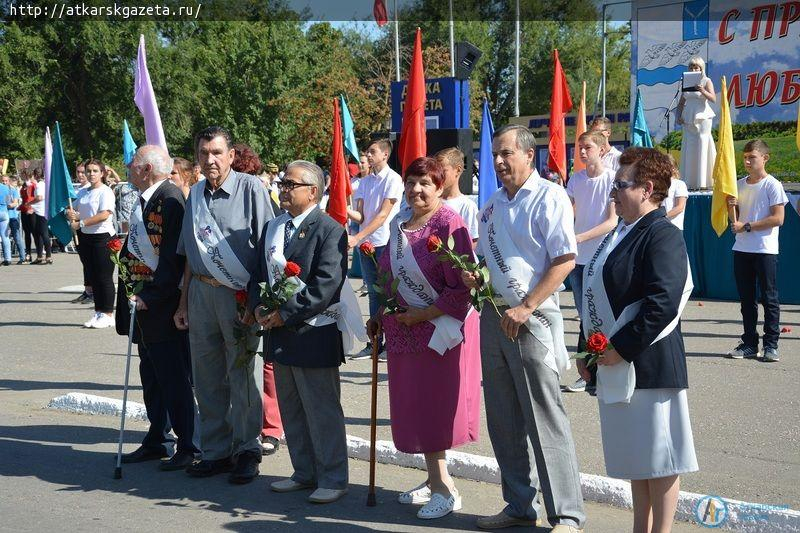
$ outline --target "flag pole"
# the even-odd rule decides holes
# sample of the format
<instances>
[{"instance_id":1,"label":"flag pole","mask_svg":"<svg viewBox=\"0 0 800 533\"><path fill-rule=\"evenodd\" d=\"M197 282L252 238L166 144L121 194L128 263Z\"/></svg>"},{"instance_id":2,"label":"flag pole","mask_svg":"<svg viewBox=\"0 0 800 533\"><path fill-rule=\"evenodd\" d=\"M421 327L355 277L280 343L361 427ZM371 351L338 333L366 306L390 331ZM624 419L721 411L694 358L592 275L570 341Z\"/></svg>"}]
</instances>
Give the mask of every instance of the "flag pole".
<instances>
[{"instance_id":1,"label":"flag pole","mask_svg":"<svg viewBox=\"0 0 800 533\"><path fill-rule=\"evenodd\" d=\"M451 77L455 77L455 60L454 31L453 8L453 0L449 0L449 27L450 49L450 55Z\"/></svg>"},{"instance_id":2,"label":"flag pole","mask_svg":"<svg viewBox=\"0 0 800 533\"><path fill-rule=\"evenodd\" d=\"M399 35L399 27L397 7L397 0L393 0L394 23L395 37L395 52L396 74L396 81L401 81L400 70L400 58Z\"/></svg>"},{"instance_id":3,"label":"flag pole","mask_svg":"<svg viewBox=\"0 0 800 533\"><path fill-rule=\"evenodd\" d=\"M371 340L372 342L372 358L371 404L370 425L370 443L369 466L369 484L367 502L367 506L373 507L376 506L375 486L376 456L376 436L377 414L377 391L378 369L378 351L379 339L378 335L374 335Z\"/></svg>"},{"instance_id":4,"label":"flag pole","mask_svg":"<svg viewBox=\"0 0 800 533\"><path fill-rule=\"evenodd\" d=\"M520 13L519 0L516 0L515 41L515 99L514 116L518 117L520 116L519 101L519 83L520 61Z\"/></svg>"}]
</instances>

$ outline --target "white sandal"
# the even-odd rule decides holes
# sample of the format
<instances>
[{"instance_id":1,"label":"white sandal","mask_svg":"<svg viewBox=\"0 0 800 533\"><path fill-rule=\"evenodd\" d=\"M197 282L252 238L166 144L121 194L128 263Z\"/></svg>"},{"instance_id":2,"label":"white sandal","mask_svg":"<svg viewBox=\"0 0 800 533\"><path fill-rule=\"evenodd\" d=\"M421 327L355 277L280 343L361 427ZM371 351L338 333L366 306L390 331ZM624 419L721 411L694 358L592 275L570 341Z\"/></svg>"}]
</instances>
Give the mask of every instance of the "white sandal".
<instances>
[{"instance_id":1,"label":"white sandal","mask_svg":"<svg viewBox=\"0 0 800 533\"><path fill-rule=\"evenodd\" d=\"M439 493L433 493L430 502L420 509L416 516L421 519L434 519L443 517L452 512L462 509L462 500L457 490L453 488L451 496L447 497Z\"/></svg>"},{"instance_id":2,"label":"white sandal","mask_svg":"<svg viewBox=\"0 0 800 533\"><path fill-rule=\"evenodd\" d=\"M427 504L431 499L431 492L430 488L427 484L427 480L415 488L414 488L402 493L398 497L398 502L401 504Z\"/></svg>"}]
</instances>

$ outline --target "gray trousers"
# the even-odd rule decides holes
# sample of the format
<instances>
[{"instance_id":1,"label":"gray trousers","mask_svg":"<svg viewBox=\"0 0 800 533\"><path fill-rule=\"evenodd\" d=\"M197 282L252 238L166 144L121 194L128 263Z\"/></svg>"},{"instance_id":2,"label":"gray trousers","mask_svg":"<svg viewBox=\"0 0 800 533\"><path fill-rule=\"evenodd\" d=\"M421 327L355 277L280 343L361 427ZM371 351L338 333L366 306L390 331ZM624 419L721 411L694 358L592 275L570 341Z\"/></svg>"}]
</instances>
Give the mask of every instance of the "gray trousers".
<instances>
[{"instance_id":1,"label":"gray trousers","mask_svg":"<svg viewBox=\"0 0 800 533\"><path fill-rule=\"evenodd\" d=\"M250 450L261 454L259 439L262 425L262 402L254 376L254 361L239 369L235 363L239 350L234 339L234 322L236 315L235 291L226 287L213 287L194 278L190 283L188 301L189 335L194 383L200 418L200 441L203 460L216 460ZM252 334L247 345L253 350L257 350L258 338Z\"/></svg>"},{"instance_id":2,"label":"gray trousers","mask_svg":"<svg viewBox=\"0 0 800 533\"><path fill-rule=\"evenodd\" d=\"M348 482L348 460L344 416L340 400L340 383L339 368L306 368L284 365L274 362L274 371L279 407L288 449L294 472L292 479L297 482L315 485L320 488L333 489L346 489Z\"/></svg>"},{"instance_id":3,"label":"gray trousers","mask_svg":"<svg viewBox=\"0 0 800 533\"><path fill-rule=\"evenodd\" d=\"M504 511L512 517L535 519L542 515L536 492L541 491L548 521L553 525L560 524L582 527L585 519L577 459L569 421L562 402L558 375L543 363L547 350L525 327L521 327L516 341L511 341L502 334L500 319L494 309L488 307L481 313L480 337L484 392L488 431L500 470L503 498L508 504ZM501 314L508 308L500 307Z\"/></svg>"}]
</instances>

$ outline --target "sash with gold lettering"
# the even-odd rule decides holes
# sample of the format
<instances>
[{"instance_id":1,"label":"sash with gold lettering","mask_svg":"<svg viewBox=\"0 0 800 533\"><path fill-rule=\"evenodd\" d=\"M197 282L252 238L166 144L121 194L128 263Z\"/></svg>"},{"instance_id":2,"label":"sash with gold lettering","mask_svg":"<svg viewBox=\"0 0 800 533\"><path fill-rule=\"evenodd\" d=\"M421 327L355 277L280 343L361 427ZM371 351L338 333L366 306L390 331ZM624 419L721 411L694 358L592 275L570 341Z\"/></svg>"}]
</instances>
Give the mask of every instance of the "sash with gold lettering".
<instances>
[{"instance_id":1,"label":"sash with gold lettering","mask_svg":"<svg viewBox=\"0 0 800 533\"><path fill-rule=\"evenodd\" d=\"M211 275L222 284L235 290L241 290L245 288L250 278L249 274L233 251L209 210L204 198L205 180L201 180L193 186L190 193L191 197L193 228L194 238L204 265Z\"/></svg>"},{"instance_id":2,"label":"sash with gold lettering","mask_svg":"<svg viewBox=\"0 0 800 533\"><path fill-rule=\"evenodd\" d=\"M397 290L409 306L416 308L424 308L432 304L438 299L439 295L424 275L415 259L410 245L401 227L402 223L410 219L412 212L408 210L397 215L391 225L391 231L389 243L390 263L393 275L396 279L400 280ZM449 315L442 315L430 321L435 327L434 331L428 344L429 348L442 355L448 350L458 346L463 340L462 327L464 323Z\"/></svg>"},{"instance_id":3,"label":"sash with gold lettering","mask_svg":"<svg viewBox=\"0 0 800 533\"><path fill-rule=\"evenodd\" d=\"M357 299L349 281L346 277L341 290L339 302L330 305L327 309L315 316L305 320L306 324L316 327L320 327L334 323L342 334L343 346L345 353L351 353L357 340L363 343L368 340ZM285 234L285 225L292 217L287 213L283 213L269 223L265 237L265 257L268 275L268 282L272 287L276 280L284 277L283 273L287 260L283 253ZM296 292L302 291L307 285L300 279L294 278L298 288Z\"/></svg>"},{"instance_id":4,"label":"sash with gold lettering","mask_svg":"<svg viewBox=\"0 0 800 533\"><path fill-rule=\"evenodd\" d=\"M517 246L510 237L510 228L509 211L501 207L496 200L491 200L484 208L479 220L479 241L486 254L485 258L493 289L503 297L508 305L512 307L520 305L523 299L533 288L531 283L536 273L522 256ZM543 362L559 375L571 366L564 339L563 317L560 310L558 294L554 293L546 299L541 304L528 319L525 325L533 336L549 350Z\"/></svg>"},{"instance_id":5,"label":"sash with gold lettering","mask_svg":"<svg viewBox=\"0 0 800 533\"><path fill-rule=\"evenodd\" d=\"M141 203L137 200L135 209L131 215L129 223L128 242L128 251L147 266L154 273L158 265L159 257L149 238L143 218Z\"/></svg>"},{"instance_id":6,"label":"sash with gold lettering","mask_svg":"<svg viewBox=\"0 0 800 533\"><path fill-rule=\"evenodd\" d=\"M620 222L615 230L607 235L584 270L583 277L583 331L587 338L596 331L601 331L609 340L622 327L636 317L642 306L644 299L639 300L625 307L617 317L614 316L603 281L603 268L608 257L618 242L620 229L624 223ZM625 361L609 366L597 365L597 398L605 404L618 403L629 403L635 389L635 370L633 364ZM654 344L671 333L677 325L693 288L693 284L687 255L687 276L677 314L650 345ZM619 240L624 240L626 235Z\"/></svg>"}]
</instances>

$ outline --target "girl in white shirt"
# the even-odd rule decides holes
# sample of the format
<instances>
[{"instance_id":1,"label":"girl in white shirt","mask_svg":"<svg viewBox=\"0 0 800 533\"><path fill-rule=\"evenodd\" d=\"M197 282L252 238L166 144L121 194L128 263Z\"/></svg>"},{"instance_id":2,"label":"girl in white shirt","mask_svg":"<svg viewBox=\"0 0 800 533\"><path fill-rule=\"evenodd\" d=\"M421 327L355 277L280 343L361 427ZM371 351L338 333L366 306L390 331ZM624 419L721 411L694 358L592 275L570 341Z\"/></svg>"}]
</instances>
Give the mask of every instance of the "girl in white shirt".
<instances>
[{"instance_id":1,"label":"girl in white shirt","mask_svg":"<svg viewBox=\"0 0 800 533\"><path fill-rule=\"evenodd\" d=\"M99 329L114 326L113 314L115 297L113 278L114 267L107 244L116 234L113 222L113 216L115 208L115 197L113 191L106 184L107 170L103 163L93 158L84 164L86 176L90 185L76 201L74 210L68 211L68 218L72 220L71 227L79 233L80 244L79 253L88 275L89 284L93 290L95 306L95 315L85 323L83 327Z\"/></svg>"}]
</instances>

